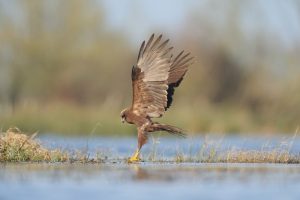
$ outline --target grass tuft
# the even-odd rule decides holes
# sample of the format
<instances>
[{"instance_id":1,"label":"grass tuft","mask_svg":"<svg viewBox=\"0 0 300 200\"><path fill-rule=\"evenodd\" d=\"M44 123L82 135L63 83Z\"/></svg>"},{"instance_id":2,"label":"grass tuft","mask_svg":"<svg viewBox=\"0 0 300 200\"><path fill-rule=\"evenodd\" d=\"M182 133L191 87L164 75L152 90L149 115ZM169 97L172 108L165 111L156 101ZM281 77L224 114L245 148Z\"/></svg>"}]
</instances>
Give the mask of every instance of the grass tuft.
<instances>
[{"instance_id":1,"label":"grass tuft","mask_svg":"<svg viewBox=\"0 0 300 200\"><path fill-rule=\"evenodd\" d=\"M53 162L63 162L68 160L69 158L68 154L57 149L53 150L49 150L45 148L41 145L37 139L35 139L36 133L30 136L23 133L17 128L10 128L4 133L0 134L0 162L36 162L40 161Z\"/></svg>"}]
</instances>

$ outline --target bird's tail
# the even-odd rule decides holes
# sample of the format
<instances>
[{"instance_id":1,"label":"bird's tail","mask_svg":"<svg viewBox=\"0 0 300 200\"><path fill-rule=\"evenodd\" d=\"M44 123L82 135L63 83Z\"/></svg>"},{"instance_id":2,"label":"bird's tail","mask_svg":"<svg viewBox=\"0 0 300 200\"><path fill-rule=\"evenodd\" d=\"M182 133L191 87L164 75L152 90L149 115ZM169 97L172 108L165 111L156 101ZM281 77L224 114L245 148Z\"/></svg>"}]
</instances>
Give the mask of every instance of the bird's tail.
<instances>
[{"instance_id":1,"label":"bird's tail","mask_svg":"<svg viewBox=\"0 0 300 200\"><path fill-rule=\"evenodd\" d=\"M157 123L158 122L154 122L152 125L152 126L155 132L156 131L165 131L173 135L177 135L182 137L186 137L186 135L183 130L177 127L169 125Z\"/></svg>"}]
</instances>

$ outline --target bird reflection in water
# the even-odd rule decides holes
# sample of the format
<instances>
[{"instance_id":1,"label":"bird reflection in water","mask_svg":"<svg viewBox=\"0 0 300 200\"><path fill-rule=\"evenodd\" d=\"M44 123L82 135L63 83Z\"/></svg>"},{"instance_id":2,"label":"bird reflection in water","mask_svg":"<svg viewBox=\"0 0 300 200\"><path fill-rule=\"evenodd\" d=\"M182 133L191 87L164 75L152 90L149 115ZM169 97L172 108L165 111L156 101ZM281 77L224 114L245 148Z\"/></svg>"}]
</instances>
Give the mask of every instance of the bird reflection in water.
<instances>
[{"instance_id":1,"label":"bird reflection in water","mask_svg":"<svg viewBox=\"0 0 300 200\"><path fill-rule=\"evenodd\" d=\"M132 173L132 179L135 181L151 181L166 182L170 182L174 180L174 179L170 174L166 173L161 173L160 171L152 170L148 170L142 167L138 164L133 164L135 165L130 165L130 167L129 167Z\"/></svg>"}]
</instances>

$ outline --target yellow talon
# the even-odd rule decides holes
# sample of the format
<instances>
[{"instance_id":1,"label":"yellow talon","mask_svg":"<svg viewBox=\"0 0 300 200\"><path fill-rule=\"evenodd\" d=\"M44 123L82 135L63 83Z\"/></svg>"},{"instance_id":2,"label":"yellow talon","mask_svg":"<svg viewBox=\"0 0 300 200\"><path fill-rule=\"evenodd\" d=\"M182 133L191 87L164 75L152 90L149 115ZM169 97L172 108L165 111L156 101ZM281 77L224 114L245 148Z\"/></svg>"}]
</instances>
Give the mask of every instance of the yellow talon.
<instances>
[{"instance_id":1,"label":"yellow talon","mask_svg":"<svg viewBox=\"0 0 300 200\"><path fill-rule=\"evenodd\" d=\"M138 162L141 161L140 157L139 156L140 152L137 150L134 154L134 155L129 158L128 161L130 163Z\"/></svg>"}]
</instances>

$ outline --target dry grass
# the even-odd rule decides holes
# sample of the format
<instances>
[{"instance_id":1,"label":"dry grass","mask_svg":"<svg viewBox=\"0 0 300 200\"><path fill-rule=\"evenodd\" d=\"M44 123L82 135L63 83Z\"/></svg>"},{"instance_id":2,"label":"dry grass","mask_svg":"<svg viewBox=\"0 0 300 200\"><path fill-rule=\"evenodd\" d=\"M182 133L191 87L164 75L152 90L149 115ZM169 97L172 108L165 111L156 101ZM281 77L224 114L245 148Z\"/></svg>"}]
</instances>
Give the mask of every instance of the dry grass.
<instances>
[{"instance_id":1,"label":"dry grass","mask_svg":"<svg viewBox=\"0 0 300 200\"><path fill-rule=\"evenodd\" d=\"M174 156L170 157L165 157L164 155L157 151L157 146L160 142L159 143L159 138L152 137L152 147L149 153L145 157L144 161L153 162L157 162L194 163L272 163L295 164L300 164L300 152L291 151L295 141L296 141L299 129L297 129L294 135L290 137L286 137L276 142L267 141L262 145L260 149L248 149L238 148L234 146L229 146L225 148L224 142L222 137L211 139L209 137L205 137L204 143L199 146L197 143L190 145L188 149L184 150L178 147Z\"/></svg>"},{"instance_id":2,"label":"dry grass","mask_svg":"<svg viewBox=\"0 0 300 200\"><path fill-rule=\"evenodd\" d=\"M218 152L215 150L211 149L207 155L201 156L193 156L185 155L182 153L177 153L173 160L175 162L179 163L183 162L204 163L275 163L296 164L300 164L300 156L290 153L286 151L281 151L275 150L269 151L247 150L231 150L224 152Z\"/></svg>"},{"instance_id":3,"label":"dry grass","mask_svg":"<svg viewBox=\"0 0 300 200\"><path fill-rule=\"evenodd\" d=\"M4 133L0 134L0 162L35 162L39 161L54 162L63 162L69 160L69 157L67 153L56 149L54 150L49 150L43 147L35 138L36 134L29 136L23 133L17 128L10 128Z\"/></svg>"},{"instance_id":4,"label":"dry grass","mask_svg":"<svg viewBox=\"0 0 300 200\"><path fill-rule=\"evenodd\" d=\"M287 151L274 150L270 151L255 151L251 150L247 151L243 151L239 150L241 151L231 151L227 152L226 158L223 159L225 160L221 160L221 161L229 163L300 163L300 160L299 156L294 155L290 153Z\"/></svg>"},{"instance_id":5,"label":"dry grass","mask_svg":"<svg viewBox=\"0 0 300 200\"><path fill-rule=\"evenodd\" d=\"M209 141L205 141L204 143L196 154L189 153L185 154L182 150L178 150L174 158L165 158L158 156L157 147L159 141L154 139L153 143L154 145L148 157L149 158L143 161L154 162L175 162L180 163L184 162L201 163L295 163L300 164L300 154L294 154L290 152L292 146L296 136L296 133L294 137L287 141L283 141L278 147L270 148L268 146L264 146L259 150L245 150L232 148L225 150L220 148L222 141L217 141L213 142ZM29 136L23 133L17 128L10 128L4 133L0 134L0 162L69 162L92 163L102 163L108 161L107 157L100 152L96 153L96 157L92 157L86 152L76 151L75 149L74 153L65 152L58 149L50 150L42 146L39 141L35 138L36 134ZM117 160L121 161L124 159L118 158Z\"/></svg>"},{"instance_id":6,"label":"dry grass","mask_svg":"<svg viewBox=\"0 0 300 200\"><path fill-rule=\"evenodd\" d=\"M98 152L95 158L91 158L87 152L77 150L73 153L68 152L57 149L50 150L42 146L39 141L34 137L36 137L36 133L30 136L23 133L17 128L10 128L4 133L0 133L0 162L67 162L74 163L72 162L87 163L102 163L105 158L107 158Z\"/></svg>"},{"instance_id":7,"label":"dry grass","mask_svg":"<svg viewBox=\"0 0 300 200\"><path fill-rule=\"evenodd\" d=\"M262 146L260 150L253 150L237 149L232 147L227 150L221 149L221 145L222 141L210 142L204 142L198 153L194 155L190 154L185 155L182 151L178 151L172 161L179 162L188 162L211 163L271 163L300 164L300 153L295 154L295 153L290 152L297 134L297 132L293 137L286 140L280 142L277 146L273 147L269 147L267 144Z\"/></svg>"}]
</instances>

